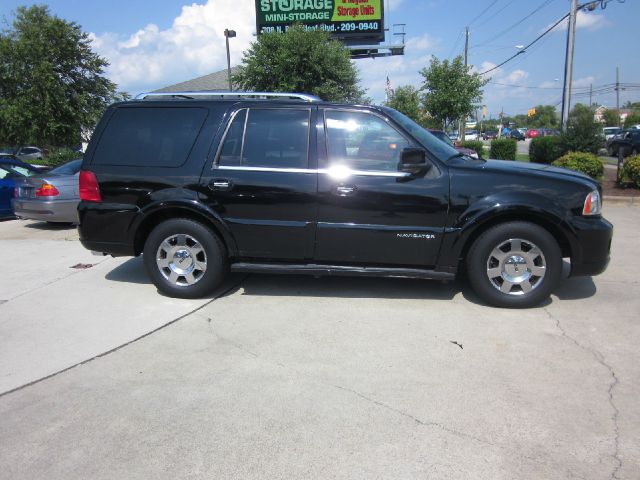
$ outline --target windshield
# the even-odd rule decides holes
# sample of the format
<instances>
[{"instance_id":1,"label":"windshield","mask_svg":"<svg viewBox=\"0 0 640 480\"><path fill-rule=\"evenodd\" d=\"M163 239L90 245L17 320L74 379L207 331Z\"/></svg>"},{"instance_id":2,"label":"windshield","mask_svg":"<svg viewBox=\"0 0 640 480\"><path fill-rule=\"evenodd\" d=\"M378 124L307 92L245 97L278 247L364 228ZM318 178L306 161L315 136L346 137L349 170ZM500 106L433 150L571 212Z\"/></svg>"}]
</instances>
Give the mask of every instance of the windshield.
<instances>
[{"instance_id":1,"label":"windshield","mask_svg":"<svg viewBox=\"0 0 640 480\"><path fill-rule=\"evenodd\" d=\"M451 146L454 147L454 143L452 141L444 132L440 131L428 131L437 138L441 140Z\"/></svg>"},{"instance_id":2,"label":"windshield","mask_svg":"<svg viewBox=\"0 0 640 480\"><path fill-rule=\"evenodd\" d=\"M49 174L68 175L74 175L79 172L82 164L82 159L76 159L78 160L73 160L51 170L50 170Z\"/></svg>"},{"instance_id":3,"label":"windshield","mask_svg":"<svg viewBox=\"0 0 640 480\"><path fill-rule=\"evenodd\" d=\"M378 107L397 122L408 132L427 150L441 160L445 161L451 157L459 154L459 152L451 146L442 141L405 115L389 107Z\"/></svg>"},{"instance_id":4,"label":"windshield","mask_svg":"<svg viewBox=\"0 0 640 480\"><path fill-rule=\"evenodd\" d=\"M610 127L602 129L604 130L604 134L616 134L620 132L621 130L620 128L616 127Z\"/></svg>"}]
</instances>

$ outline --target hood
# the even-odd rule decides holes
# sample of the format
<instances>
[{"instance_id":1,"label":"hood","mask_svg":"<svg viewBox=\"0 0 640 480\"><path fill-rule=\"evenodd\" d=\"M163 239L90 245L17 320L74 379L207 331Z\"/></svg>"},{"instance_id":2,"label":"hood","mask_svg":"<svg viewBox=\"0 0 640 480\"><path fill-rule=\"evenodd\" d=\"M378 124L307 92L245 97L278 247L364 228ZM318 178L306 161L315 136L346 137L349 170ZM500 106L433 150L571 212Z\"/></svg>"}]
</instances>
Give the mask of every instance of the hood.
<instances>
[{"instance_id":1,"label":"hood","mask_svg":"<svg viewBox=\"0 0 640 480\"><path fill-rule=\"evenodd\" d=\"M496 160L487 160L481 168L488 171L504 173L514 173L538 175L547 175L564 178L570 178L589 181L590 183L597 184L595 180L585 174L572 170L545 164L520 162L516 161Z\"/></svg>"}]
</instances>

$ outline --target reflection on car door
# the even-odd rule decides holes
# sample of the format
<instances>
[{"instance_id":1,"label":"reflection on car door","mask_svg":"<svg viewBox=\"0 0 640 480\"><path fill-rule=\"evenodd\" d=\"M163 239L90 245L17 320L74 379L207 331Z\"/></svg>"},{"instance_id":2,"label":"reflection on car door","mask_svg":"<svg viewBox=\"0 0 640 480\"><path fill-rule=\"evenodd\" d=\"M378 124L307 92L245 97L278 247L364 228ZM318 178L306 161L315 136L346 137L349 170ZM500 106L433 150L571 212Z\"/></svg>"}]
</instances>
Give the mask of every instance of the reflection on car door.
<instances>
[{"instance_id":1,"label":"reflection on car door","mask_svg":"<svg viewBox=\"0 0 640 480\"><path fill-rule=\"evenodd\" d=\"M218 212L230 229L236 241L240 256L273 260L302 260L312 258L316 213L317 173L315 163L310 165L309 145L316 142L315 129L309 128L315 116L315 108L294 106L244 108L235 112L229 124L212 170L202 178L204 183L201 191L206 192L208 205Z\"/></svg>"},{"instance_id":2,"label":"reflection on car door","mask_svg":"<svg viewBox=\"0 0 640 480\"><path fill-rule=\"evenodd\" d=\"M448 178L434 165L427 174L413 177L398 171L400 152L407 146L420 146L384 118L372 112L325 108L319 111L319 115L324 115L324 126L318 142L320 168L318 180L318 223L314 260L322 262L367 263L429 267L435 264L442 237L448 203Z\"/></svg>"}]
</instances>

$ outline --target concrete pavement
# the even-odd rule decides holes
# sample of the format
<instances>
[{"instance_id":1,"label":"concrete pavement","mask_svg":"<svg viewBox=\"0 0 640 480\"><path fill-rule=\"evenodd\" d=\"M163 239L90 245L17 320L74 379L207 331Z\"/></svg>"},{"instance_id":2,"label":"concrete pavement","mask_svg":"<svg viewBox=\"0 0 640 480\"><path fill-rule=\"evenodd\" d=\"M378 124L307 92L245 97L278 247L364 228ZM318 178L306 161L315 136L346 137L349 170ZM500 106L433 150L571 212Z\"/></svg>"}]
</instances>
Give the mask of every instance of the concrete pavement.
<instances>
[{"instance_id":1,"label":"concrete pavement","mask_svg":"<svg viewBox=\"0 0 640 480\"><path fill-rule=\"evenodd\" d=\"M189 314L169 326L113 352L38 383L0 397L0 479L45 478L280 478L581 479L640 478L640 410L638 406L640 369L640 284L637 277L640 261L635 253L640 225L640 208L606 207L605 215L616 225L611 266L601 277L568 279L546 306L522 311L493 309L480 304L462 281L451 284L403 280L253 276L233 278L239 284L214 301L195 305L179 300L171 307ZM80 301L89 300L94 314L124 329L122 303L135 302L140 323L168 310L145 279L140 260L106 260L98 266L40 287L40 301L45 307L64 291L83 292ZM49 343L63 342L50 326L49 330L28 329L31 338L46 335ZM77 329L92 332L95 327L72 315ZM5 313L17 299L0 305L1 325L6 321ZM49 296L49 290L79 280ZM3 352L6 330L0 332ZM50 355L65 354L61 347Z\"/></svg>"}]
</instances>

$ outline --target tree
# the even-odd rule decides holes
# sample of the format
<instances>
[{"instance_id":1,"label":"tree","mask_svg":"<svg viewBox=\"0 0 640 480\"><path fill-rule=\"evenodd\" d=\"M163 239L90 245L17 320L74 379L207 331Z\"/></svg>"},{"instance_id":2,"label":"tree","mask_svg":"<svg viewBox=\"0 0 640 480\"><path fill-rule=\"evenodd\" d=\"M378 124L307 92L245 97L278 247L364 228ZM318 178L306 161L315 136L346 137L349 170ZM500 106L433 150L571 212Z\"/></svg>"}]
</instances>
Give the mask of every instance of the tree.
<instances>
[{"instance_id":1,"label":"tree","mask_svg":"<svg viewBox=\"0 0 640 480\"><path fill-rule=\"evenodd\" d=\"M424 112L421 107L420 93L414 86L401 86L396 88L386 104L388 106L404 114L416 122L421 124L424 117Z\"/></svg>"},{"instance_id":2,"label":"tree","mask_svg":"<svg viewBox=\"0 0 640 480\"><path fill-rule=\"evenodd\" d=\"M551 105L538 105L535 107L535 114L528 118L527 126L534 128L553 128L558 126L559 121L555 106Z\"/></svg>"},{"instance_id":3,"label":"tree","mask_svg":"<svg viewBox=\"0 0 640 480\"><path fill-rule=\"evenodd\" d=\"M477 73L471 73L471 67L464 64L461 56L456 57L453 61L445 60L441 61L432 55L429 67L421 70L420 74L425 78L421 90L425 92L423 99L423 105L426 111L440 123L444 125L445 129L453 123L472 114L478 108L482 98L482 87L488 82Z\"/></svg>"},{"instance_id":4,"label":"tree","mask_svg":"<svg viewBox=\"0 0 640 480\"><path fill-rule=\"evenodd\" d=\"M603 119L605 123L605 126L610 127L615 127L619 126L620 118L618 110L609 110L609 109L604 111L603 115Z\"/></svg>"},{"instance_id":5,"label":"tree","mask_svg":"<svg viewBox=\"0 0 640 480\"><path fill-rule=\"evenodd\" d=\"M363 101L365 92L358 85L358 72L350 57L349 51L342 43L329 39L329 34L323 31L305 31L302 26L297 25L290 28L284 33L277 32L260 34L245 53L238 73L233 76L233 82L243 90L254 91L289 92L310 93L329 101L358 103Z\"/></svg>"},{"instance_id":6,"label":"tree","mask_svg":"<svg viewBox=\"0 0 640 480\"><path fill-rule=\"evenodd\" d=\"M564 152L571 151L597 153L604 143L604 139L602 135L602 124L594 119L594 109L581 104L576 104L570 113L566 130L562 135L561 140L561 147Z\"/></svg>"},{"instance_id":7,"label":"tree","mask_svg":"<svg viewBox=\"0 0 640 480\"><path fill-rule=\"evenodd\" d=\"M109 63L91 50L91 41L76 23L68 22L50 14L47 6L18 7L12 26L0 33L0 143L15 145L33 144L41 146L75 146L81 142L81 132L92 128L116 92L115 84L103 77L104 69Z\"/></svg>"},{"instance_id":8,"label":"tree","mask_svg":"<svg viewBox=\"0 0 640 480\"><path fill-rule=\"evenodd\" d=\"M624 124L624 128L629 128L634 125L640 124L640 110L636 110L631 112L630 112L626 118Z\"/></svg>"}]
</instances>

